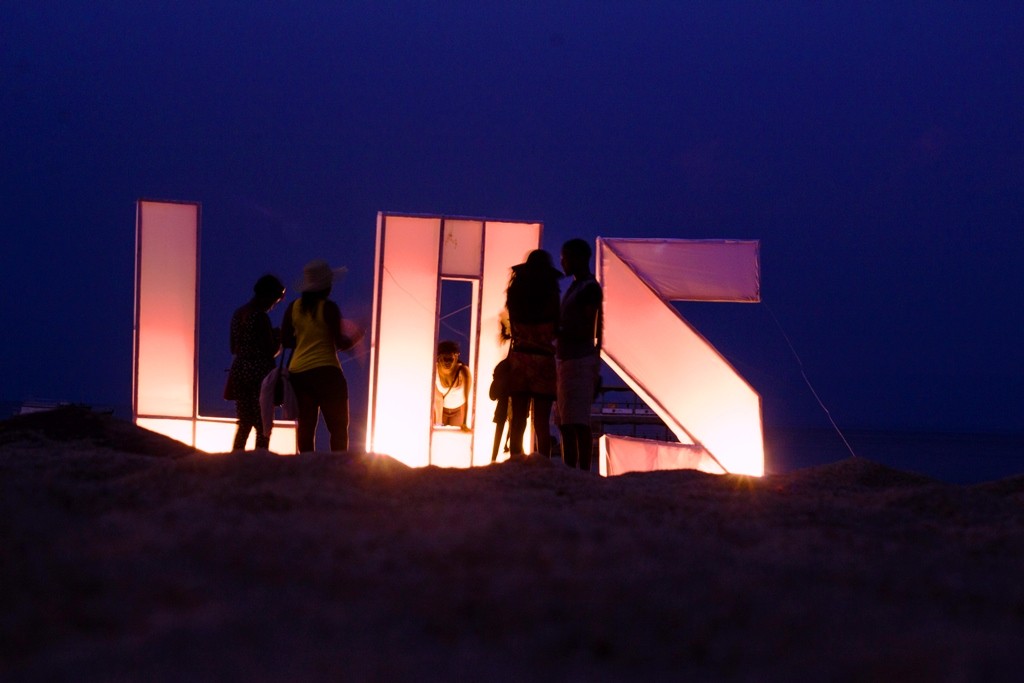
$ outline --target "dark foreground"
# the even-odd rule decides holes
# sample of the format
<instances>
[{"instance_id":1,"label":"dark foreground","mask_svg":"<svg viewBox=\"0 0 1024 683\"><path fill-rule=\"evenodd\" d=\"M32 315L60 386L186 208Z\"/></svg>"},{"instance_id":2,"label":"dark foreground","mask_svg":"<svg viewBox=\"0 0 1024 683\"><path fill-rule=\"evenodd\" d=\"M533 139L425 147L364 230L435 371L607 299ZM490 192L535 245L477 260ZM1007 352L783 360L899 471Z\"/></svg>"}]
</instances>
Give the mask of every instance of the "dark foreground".
<instances>
[{"instance_id":1,"label":"dark foreground","mask_svg":"<svg viewBox=\"0 0 1024 683\"><path fill-rule=\"evenodd\" d=\"M411 470L388 458L368 456L203 455L109 417L62 411L0 423L0 680L148 681L675 680L748 681L1019 681L1024 672L1024 476L966 487L944 484L858 458L758 479L674 471L603 479L546 463L505 464L467 471Z\"/></svg>"}]
</instances>

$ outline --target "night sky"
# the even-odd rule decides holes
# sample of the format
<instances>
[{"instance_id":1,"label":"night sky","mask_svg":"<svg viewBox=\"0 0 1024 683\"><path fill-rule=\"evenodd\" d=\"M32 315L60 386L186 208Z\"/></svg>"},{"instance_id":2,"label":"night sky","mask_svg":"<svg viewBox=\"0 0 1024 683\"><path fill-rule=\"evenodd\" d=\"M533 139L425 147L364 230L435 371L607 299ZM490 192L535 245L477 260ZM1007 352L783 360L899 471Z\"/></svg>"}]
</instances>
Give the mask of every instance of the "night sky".
<instances>
[{"instance_id":1,"label":"night sky","mask_svg":"<svg viewBox=\"0 0 1024 683\"><path fill-rule=\"evenodd\" d=\"M351 270L335 295L346 315L369 316L376 213L382 210L543 221L545 247L554 252L571 236L761 239L762 304L681 304L681 310L762 394L767 425L825 426L829 422L801 378L801 366L840 427L876 429L1021 432L1024 428L1024 358L1019 310L1024 294L1024 3L560 2L491 3L375 2L13 2L0 4L0 215L4 269L1 401L64 400L129 410L131 383L135 202L139 197L202 202L200 357L201 406L205 414L233 414L219 396L228 364L227 319L267 270L292 284L306 261L319 256ZM346 361L356 416L366 403L365 358Z\"/></svg>"}]
</instances>

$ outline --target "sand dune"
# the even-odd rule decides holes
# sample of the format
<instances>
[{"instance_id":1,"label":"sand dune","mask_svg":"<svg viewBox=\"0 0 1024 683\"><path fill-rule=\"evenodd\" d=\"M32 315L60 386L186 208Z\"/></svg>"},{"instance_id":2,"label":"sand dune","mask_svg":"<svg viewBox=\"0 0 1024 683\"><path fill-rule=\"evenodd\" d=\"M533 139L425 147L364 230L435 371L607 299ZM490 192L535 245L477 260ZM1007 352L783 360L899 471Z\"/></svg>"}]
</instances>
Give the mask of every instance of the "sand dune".
<instances>
[{"instance_id":1,"label":"sand dune","mask_svg":"<svg viewBox=\"0 0 1024 683\"><path fill-rule=\"evenodd\" d=\"M1024 665L1024 476L968 487L945 484L859 458L759 479L665 471L604 479L538 460L469 470L411 469L385 456L315 454L289 457L249 453L206 455L113 418L70 408L0 422L0 679L97 681L456 680L1017 681Z\"/></svg>"}]
</instances>

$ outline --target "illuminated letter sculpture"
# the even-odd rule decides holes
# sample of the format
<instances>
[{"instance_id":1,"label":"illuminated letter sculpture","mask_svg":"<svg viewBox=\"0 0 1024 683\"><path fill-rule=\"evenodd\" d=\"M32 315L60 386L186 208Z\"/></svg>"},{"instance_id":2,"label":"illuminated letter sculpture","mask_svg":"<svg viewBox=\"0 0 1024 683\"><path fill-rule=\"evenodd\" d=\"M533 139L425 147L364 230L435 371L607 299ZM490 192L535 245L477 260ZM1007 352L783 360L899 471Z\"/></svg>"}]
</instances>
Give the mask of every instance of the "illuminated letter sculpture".
<instances>
[{"instance_id":1,"label":"illuminated letter sculpture","mask_svg":"<svg viewBox=\"0 0 1024 683\"><path fill-rule=\"evenodd\" d=\"M198 416L197 347L199 226L200 210L199 203L143 201L137 202L135 309L133 371L133 420L138 425L208 452L225 452L231 449L236 423L231 419ZM269 449L279 453L295 453L294 422L275 422Z\"/></svg>"},{"instance_id":2,"label":"illuminated letter sculpture","mask_svg":"<svg viewBox=\"0 0 1024 683\"><path fill-rule=\"evenodd\" d=\"M662 469L697 469L712 473L763 475L764 463L760 397L731 366L668 302L674 300L759 302L758 241L707 241L628 239L599 239L597 243L596 274L604 289L604 332L602 358L668 426L680 444L605 435L601 437L601 474Z\"/></svg>"},{"instance_id":3,"label":"illuminated letter sculpture","mask_svg":"<svg viewBox=\"0 0 1024 683\"><path fill-rule=\"evenodd\" d=\"M498 332L511 266L523 261L528 252L540 246L542 224L382 213L378 214L368 404L366 451L389 455L411 466L467 467L489 463L493 435L491 419L495 405L486 392L492 370L508 348L500 343ZM462 359L470 368L476 383L467 416L473 431L466 432L452 427L433 427L431 418L435 364L435 350L440 337L440 296L442 280L460 280L471 284L469 348L462 349Z\"/></svg>"}]
</instances>

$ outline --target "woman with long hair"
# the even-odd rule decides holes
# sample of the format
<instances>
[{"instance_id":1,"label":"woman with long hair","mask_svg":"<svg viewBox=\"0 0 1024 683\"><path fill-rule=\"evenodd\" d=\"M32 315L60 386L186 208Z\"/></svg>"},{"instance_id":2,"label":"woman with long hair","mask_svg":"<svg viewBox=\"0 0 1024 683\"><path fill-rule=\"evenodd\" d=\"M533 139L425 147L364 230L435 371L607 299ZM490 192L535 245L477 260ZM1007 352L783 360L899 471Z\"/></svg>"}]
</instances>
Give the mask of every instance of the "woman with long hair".
<instances>
[{"instance_id":1,"label":"woman with long hair","mask_svg":"<svg viewBox=\"0 0 1024 683\"><path fill-rule=\"evenodd\" d=\"M277 277L267 274L258 279L253 288L253 297L246 303L234 311L230 324L230 348L233 358L224 395L225 399L236 401L237 428L233 444L233 450L244 450L251 430L255 429L255 448L261 449L269 448L269 437L264 431L259 399L260 387L263 379L274 366L274 359L280 351L280 330L273 328L268 312L284 297L285 287Z\"/></svg>"},{"instance_id":2,"label":"woman with long hair","mask_svg":"<svg viewBox=\"0 0 1024 683\"><path fill-rule=\"evenodd\" d=\"M347 382L337 355L338 351L351 349L359 341L359 337L352 338L344 334L340 309L329 297L336 276L345 269L332 269L324 260L315 260L305 266L300 287L301 297L290 303L283 318L282 333L284 347L295 349L289 361L289 378L295 393L298 411L296 436L298 452L314 451L315 433L321 412L330 435L331 451L346 451L348 447L349 405Z\"/></svg>"},{"instance_id":3,"label":"woman with long hair","mask_svg":"<svg viewBox=\"0 0 1024 683\"><path fill-rule=\"evenodd\" d=\"M511 346L508 356L508 391L510 398L510 459L521 459L523 455L523 437L531 406L538 453L550 458L550 437L549 424L551 408L556 396L555 342L559 321L560 297L559 280L563 274L554 267L551 255L542 249L531 251L524 263L513 266L506 298L506 307L509 313Z\"/></svg>"}]
</instances>

